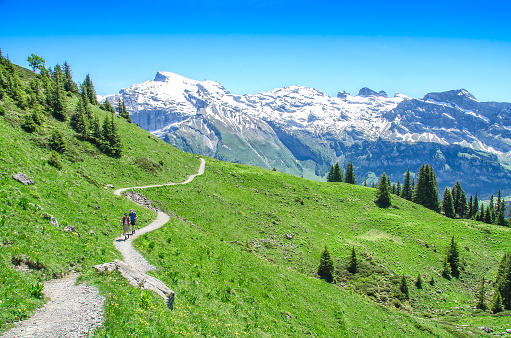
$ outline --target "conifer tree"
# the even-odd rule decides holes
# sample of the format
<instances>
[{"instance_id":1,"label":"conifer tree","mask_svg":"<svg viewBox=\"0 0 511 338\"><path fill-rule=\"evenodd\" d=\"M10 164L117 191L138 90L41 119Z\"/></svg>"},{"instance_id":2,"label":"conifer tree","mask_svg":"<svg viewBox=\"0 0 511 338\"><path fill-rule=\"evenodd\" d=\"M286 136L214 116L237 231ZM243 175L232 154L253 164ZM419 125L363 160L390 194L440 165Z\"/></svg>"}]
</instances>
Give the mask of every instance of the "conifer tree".
<instances>
[{"instance_id":1,"label":"conifer tree","mask_svg":"<svg viewBox=\"0 0 511 338\"><path fill-rule=\"evenodd\" d=\"M451 272L452 276L459 278L460 269L459 256L459 252L457 247L457 243L454 240L454 236L452 236L450 245L447 252L446 257L447 264L449 265Z\"/></svg>"},{"instance_id":2,"label":"conifer tree","mask_svg":"<svg viewBox=\"0 0 511 338\"><path fill-rule=\"evenodd\" d=\"M455 213L453 205L453 199L451 193L451 191L446 187L443 194L442 207L443 212L446 217L453 218L455 217Z\"/></svg>"},{"instance_id":3,"label":"conifer tree","mask_svg":"<svg viewBox=\"0 0 511 338\"><path fill-rule=\"evenodd\" d=\"M108 100L105 100L100 106L100 108L108 112L115 113L115 112L114 108L113 108Z\"/></svg>"},{"instance_id":4,"label":"conifer tree","mask_svg":"<svg viewBox=\"0 0 511 338\"><path fill-rule=\"evenodd\" d=\"M49 144L50 148L58 152L58 153L62 154L67 150L67 146L64 135L63 134L59 129L55 128L52 133L49 139Z\"/></svg>"},{"instance_id":5,"label":"conifer tree","mask_svg":"<svg viewBox=\"0 0 511 338\"><path fill-rule=\"evenodd\" d=\"M404 180L401 192L401 197L407 200L411 201L412 199L412 189L410 177L410 171L408 168L404 176Z\"/></svg>"},{"instance_id":6,"label":"conifer tree","mask_svg":"<svg viewBox=\"0 0 511 338\"><path fill-rule=\"evenodd\" d=\"M467 218L470 219L472 218L474 214L473 209L473 198L471 194L469 199L468 206L468 211Z\"/></svg>"},{"instance_id":7,"label":"conifer tree","mask_svg":"<svg viewBox=\"0 0 511 338\"><path fill-rule=\"evenodd\" d=\"M90 127L91 140L94 144L100 148L101 148L102 143L103 139L101 131L101 127L99 119L97 115L94 115L91 120Z\"/></svg>"},{"instance_id":8,"label":"conifer tree","mask_svg":"<svg viewBox=\"0 0 511 338\"><path fill-rule=\"evenodd\" d=\"M327 182L333 182L333 177L334 167L335 166L331 165L330 170L327 176Z\"/></svg>"},{"instance_id":9,"label":"conifer tree","mask_svg":"<svg viewBox=\"0 0 511 338\"><path fill-rule=\"evenodd\" d=\"M495 223L502 226L508 226L508 223L506 219L505 218L505 213L506 209L505 208L505 203L503 199L500 203L500 208L499 206L497 217Z\"/></svg>"},{"instance_id":10,"label":"conifer tree","mask_svg":"<svg viewBox=\"0 0 511 338\"><path fill-rule=\"evenodd\" d=\"M414 202L423 206L433 211L440 212L440 204L438 199L437 180L432 167L427 164L425 165L423 164L420 169L418 179L413 198Z\"/></svg>"},{"instance_id":11,"label":"conifer tree","mask_svg":"<svg viewBox=\"0 0 511 338\"><path fill-rule=\"evenodd\" d=\"M117 128L114 117L112 115L111 121L110 134L108 138L109 145L110 151L110 155L116 157L120 157L122 153L122 143L121 139L120 134Z\"/></svg>"},{"instance_id":12,"label":"conifer tree","mask_svg":"<svg viewBox=\"0 0 511 338\"><path fill-rule=\"evenodd\" d=\"M488 206L490 213L490 221L486 223L492 224L495 220L495 212L494 201L494 197L492 193L490 200L489 206ZM487 214L486 219L488 219L488 215Z\"/></svg>"},{"instance_id":13,"label":"conifer tree","mask_svg":"<svg viewBox=\"0 0 511 338\"><path fill-rule=\"evenodd\" d=\"M376 198L375 202L381 207L385 208L390 206L391 204L391 199L390 186L389 186L387 177L385 173L383 173L378 184L378 188L376 192Z\"/></svg>"},{"instance_id":14,"label":"conifer tree","mask_svg":"<svg viewBox=\"0 0 511 338\"><path fill-rule=\"evenodd\" d=\"M486 209L484 216L484 220L483 221L488 224L492 224L493 223L492 214L492 209L491 211L490 206L487 206Z\"/></svg>"},{"instance_id":15,"label":"conifer tree","mask_svg":"<svg viewBox=\"0 0 511 338\"><path fill-rule=\"evenodd\" d=\"M457 181L455 185L453 187L451 191L455 213L459 218L465 218L467 213L467 208L466 195L459 181Z\"/></svg>"},{"instance_id":16,"label":"conifer tree","mask_svg":"<svg viewBox=\"0 0 511 338\"><path fill-rule=\"evenodd\" d=\"M368 179L364 180L363 186L366 187L367 187L367 180Z\"/></svg>"},{"instance_id":17,"label":"conifer tree","mask_svg":"<svg viewBox=\"0 0 511 338\"><path fill-rule=\"evenodd\" d=\"M78 93L78 88L76 84L73 80L72 77L72 73L69 65L66 60L64 63L64 90L68 92L77 93Z\"/></svg>"},{"instance_id":18,"label":"conifer tree","mask_svg":"<svg viewBox=\"0 0 511 338\"><path fill-rule=\"evenodd\" d=\"M485 204L481 203L480 211L479 214L479 218L478 216L477 220L483 222L485 221L486 214L485 216L484 205Z\"/></svg>"},{"instance_id":19,"label":"conifer tree","mask_svg":"<svg viewBox=\"0 0 511 338\"><path fill-rule=\"evenodd\" d=\"M491 310L492 313L498 313L504 311L504 308L502 302L502 297L500 293L499 292L495 292L494 295L490 310Z\"/></svg>"},{"instance_id":20,"label":"conifer tree","mask_svg":"<svg viewBox=\"0 0 511 338\"><path fill-rule=\"evenodd\" d=\"M422 280L420 272L419 272L416 280L415 283L417 289L422 289L423 285L421 284L423 283Z\"/></svg>"},{"instance_id":21,"label":"conifer tree","mask_svg":"<svg viewBox=\"0 0 511 338\"><path fill-rule=\"evenodd\" d=\"M501 302L503 309L511 310L511 251L504 255L499 266L497 274L495 294L499 294L501 298Z\"/></svg>"},{"instance_id":22,"label":"conifer tree","mask_svg":"<svg viewBox=\"0 0 511 338\"><path fill-rule=\"evenodd\" d=\"M347 270L351 273L354 274L358 272L358 264L356 254L354 247L352 247L352 249L348 266Z\"/></svg>"},{"instance_id":23,"label":"conifer tree","mask_svg":"<svg viewBox=\"0 0 511 338\"><path fill-rule=\"evenodd\" d=\"M347 165L346 170L344 177L344 182L347 183L352 184L356 184L356 179L355 177L353 164L350 160Z\"/></svg>"},{"instance_id":24,"label":"conifer tree","mask_svg":"<svg viewBox=\"0 0 511 338\"><path fill-rule=\"evenodd\" d=\"M333 280L334 264L326 245L325 246L325 247L322 253L321 252L320 263L318 269L318 274L321 279L323 279L329 283L333 282Z\"/></svg>"},{"instance_id":25,"label":"conifer tree","mask_svg":"<svg viewBox=\"0 0 511 338\"><path fill-rule=\"evenodd\" d=\"M479 211L479 206L478 202L477 191L474 196L472 209L473 211L473 215L474 219L477 219L477 215Z\"/></svg>"},{"instance_id":26,"label":"conifer tree","mask_svg":"<svg viewBox=\"0 0 511 338\"><path fill-rule=\"evenodd\" d=\"M396 184L394 183L392 183L391 188L391 193L395 195L396 193L397 187L396 189Z\"/></svg>"},{"instance_id":27,"label":"conifer tree","mask_svg":"<svg viewBox=\"0 0 511 338\"><path fill-rule=\"evenodd\" d=\"M405 276L406 275L402 275L402 277L400 285L400 291L402 292L403 296L405 299L409 299L409 292L407 280Z\"/></svg>"},{"instance_id":28,"label":"conifer tree","mask_svg":"<svg viewBox=\"0 0 511 338\"><path fill-rule=\"evenodd\" d=\"M333 181L331 182L342 182L343 180L343 174L337 161L335 165L334 164L333 177Z\"/></svg>"},{"instance_id":29,"label":"conifer tree","mask_svg":"<svg viewBox=\"0 0 511 338\"><path fill-rule=\"evenodd\" d=\"M89 74L87 74L83 84L85 85L88 102L92 104L93 105L97 105L97 101L96 94L92 81Z\"/></svg>"},{"instance_id":30,"label":"conifer tree","mask_svg":"<svg viewBox=\"0 0 511 338\"><path fill-rule=\"evenodd\" d=\"M65 100L64 102L65 97L64 92L62 72L60 67L61 66L57 65L53 73L53 90L51 98L51 107L53 116L58 120L65 121L67 118L65 111Z\"/></svg>"},{"instance_id":31,"label":"conifer tree","mask_svg":"<svg viewBox=\"0 0 511 338\"><path fill-rule=\"evenodd\" d=\"M476 308L483 310L483 311L487 309L487 307L485 301L486 288L485 287L485 278L483 277L481 281L481 284L478 291L476 295L477 302L476 304Z\"/></svg>"},{"instance_id":32,"label":"conifer tree","mask_svg":"<svg viewBox=\"0 0 511 338\"><path fill-rule=\"evenodd\" d=\"M398 181L396 185L396 194L397 196L401 196L401 186L399 178Z\"/></svg>"}]
</instances>

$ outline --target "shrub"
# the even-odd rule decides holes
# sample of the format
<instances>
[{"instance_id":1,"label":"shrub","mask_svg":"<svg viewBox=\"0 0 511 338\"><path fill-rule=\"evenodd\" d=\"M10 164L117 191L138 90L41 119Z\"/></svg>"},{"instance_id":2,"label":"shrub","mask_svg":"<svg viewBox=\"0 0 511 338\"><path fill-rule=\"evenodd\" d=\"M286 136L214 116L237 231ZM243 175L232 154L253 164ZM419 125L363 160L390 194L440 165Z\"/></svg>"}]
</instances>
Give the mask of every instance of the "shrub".
<instances>
[{"instance_id":1,"label":"shrub","mask_svg":"<svg viewBox=\"0 0 511 338\"><path fill-rule=\"evenodd\" d=\"M62 163L61 163L59 154L55 151L53 150L51 153L48 163L53 166L59 170L63 169L62 168Z\"/></svg>"},{"instance_id":2,"label":"shrub","mask_svg":"<svg viewBox=\"0 0 511 338\"><path fill-rule=\"evenodd\" d=\"M356 254L354 247L352 247L352 253L351 251L350 261L347 269L350 273L354 274L358 272L358 265L357 261Z\"/></svg>"},{"instance_id":3,"label":"shrub","mask_svg":"<svg viewBox=\"0 0 511 338\"><path fill-rule=\"evenodd\" d=\"M148 158L143 157L145 158L140 158L136 159L135 163L141 168L146 171L151 173L156 174L158 169L162 168L160 164Z\"/></svg>"}]
</instances>

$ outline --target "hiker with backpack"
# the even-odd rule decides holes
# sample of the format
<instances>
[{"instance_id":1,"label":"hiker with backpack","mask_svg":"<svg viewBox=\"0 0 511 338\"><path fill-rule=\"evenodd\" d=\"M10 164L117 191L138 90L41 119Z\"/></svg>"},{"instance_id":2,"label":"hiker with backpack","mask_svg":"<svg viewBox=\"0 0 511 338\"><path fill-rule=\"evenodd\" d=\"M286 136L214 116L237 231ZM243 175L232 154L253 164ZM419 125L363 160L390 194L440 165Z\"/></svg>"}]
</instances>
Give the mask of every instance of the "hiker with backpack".
<instances>
[{"instance_id":1,"label":"hiker with backpack","mask_svg":"<svg viewBox=\"0 0 511 338\"><path fill-rule=\"evenodd\" d=\"M123 218L119 221L122 223L123 229L124 240L126 240L129 236L130 222L130 218L128 215L128 213L125 213Z\"/></svg>"},{"instance_id":2,"label":"hiker with backpack","mask_svg":"<svg viewBox=\"0 0 511 338\"><path fill-rule=\"evenodd\" d=\"M132 233L130 234L135 234L135 224L138 217L136 213L131 208L129 215L132 227Z\"/></svg>"}]
</instances>

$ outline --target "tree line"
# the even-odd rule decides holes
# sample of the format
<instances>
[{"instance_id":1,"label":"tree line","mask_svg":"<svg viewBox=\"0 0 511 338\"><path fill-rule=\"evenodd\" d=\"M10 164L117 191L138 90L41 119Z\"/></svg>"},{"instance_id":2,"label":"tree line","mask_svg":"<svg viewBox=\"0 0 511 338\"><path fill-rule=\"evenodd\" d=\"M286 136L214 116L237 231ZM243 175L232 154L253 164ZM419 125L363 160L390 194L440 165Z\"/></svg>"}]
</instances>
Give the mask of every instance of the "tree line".
<instances>
[{"instance_id":1,"label":"tree line","mask_svg":"<svg viewBox=\"0 0 511 338\"><path fill-rule=\"evenodd\" d=\"M80 85L73 81L70 65L66 61L62 66L58 64L53 68L46 68L44 59L38 55L32 54L26 59L35 74L25 83L21 80L18 68L2 55L0 49L0 99L12 101L19 108L26 111L22 127L28 132L35 132L43 125L46 118L51 116L56 119L63 122L69 121L70 125L75 131L78 138L92 143L108 156L119 157L122 152L122 142L114 116L115 112L131 123L131 119L124 103L120 98L116 111L106 99L101 105L97 102L95 89L89 73ZM57 153L52 153L52 163L59 163L57 155L62 154L67 150L65 138L59 130L53 130L49 142L49 147ZM102 122L98 116L93 110L94 105L105 111L113 114L107 115ZM70 109L68 99L78 96L78 103ZM5 108L0 105L0 114L5 114Z\"/></svg>"}]
</instances>

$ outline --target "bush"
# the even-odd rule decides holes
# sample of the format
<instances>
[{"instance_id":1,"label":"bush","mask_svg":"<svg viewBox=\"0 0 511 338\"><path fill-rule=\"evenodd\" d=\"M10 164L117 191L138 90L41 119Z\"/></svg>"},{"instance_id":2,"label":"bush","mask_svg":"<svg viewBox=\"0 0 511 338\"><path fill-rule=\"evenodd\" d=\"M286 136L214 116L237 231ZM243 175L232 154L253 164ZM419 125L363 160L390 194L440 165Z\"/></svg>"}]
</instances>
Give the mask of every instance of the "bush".
<instances>
[{"instance_id":1,"label":"bush","mask_svg":"<svg viewBox=\"0 0 511 338\"><path fill-rule=\"evenodd\" d=\"M148 158L137 158L135 162L139 167L146 171L151 173L156 174L158 169L162 168L160 164Z\"/></svg>"},{"instance_id":2,"label":"bush","mask_svg":"<svg viewBox=\"0 0 511 338\"><path fill-rule=\"evenodd\" d=\"M48 163L53 166L59 170L63 169L62 168L62 163L61 163L59 154L55 151L52 151Z\"/></svg>"},{"instance_id":3,"label":"bush","mask_svg":"<svg viewBox=\"0 0 511 338\"><path fill-rule=\"evenodd\" d=\"M1 104L0 106L0 116L5 116L6 112L5 106L4 108Z\"/></svg>"},{"instance_id":4,"label":"bush","mask_svg":"<svg viewBox=\"0 0 511 338\"><path fill-rule=\"evenodd\" d=\"M56 129L54 129L52 135L50 136L49 143L50 148L55 151L61 154L63 154L67 149L67 147L65 139L63 134L60 130Z\"/></svg>"}]
</instances>

